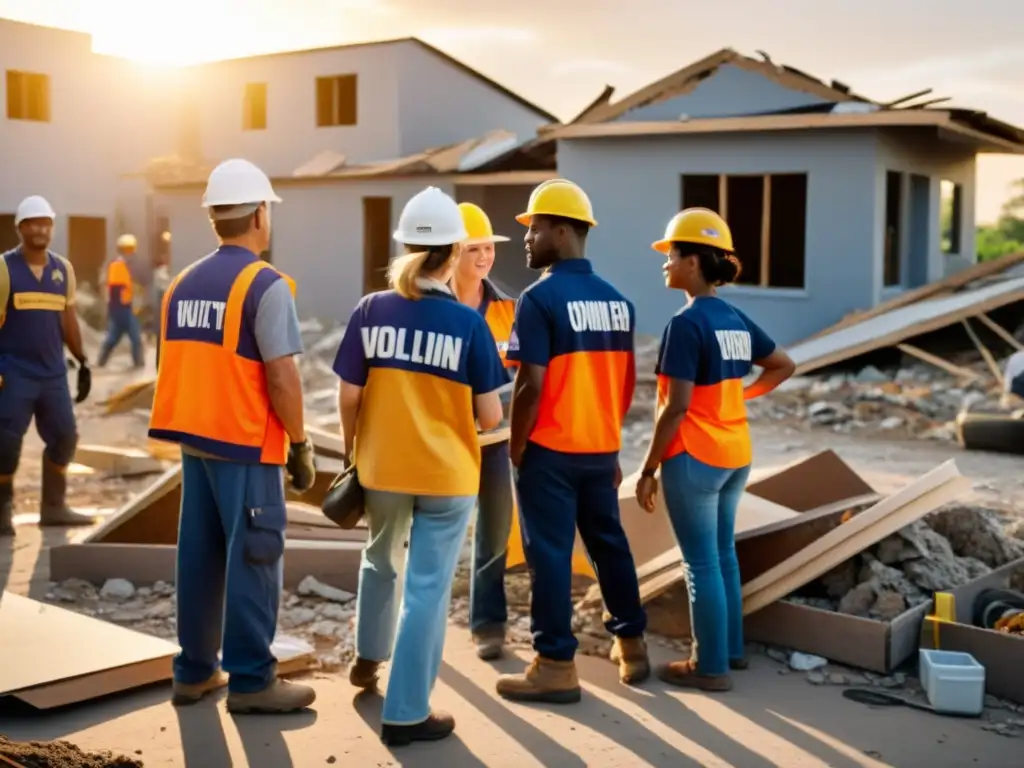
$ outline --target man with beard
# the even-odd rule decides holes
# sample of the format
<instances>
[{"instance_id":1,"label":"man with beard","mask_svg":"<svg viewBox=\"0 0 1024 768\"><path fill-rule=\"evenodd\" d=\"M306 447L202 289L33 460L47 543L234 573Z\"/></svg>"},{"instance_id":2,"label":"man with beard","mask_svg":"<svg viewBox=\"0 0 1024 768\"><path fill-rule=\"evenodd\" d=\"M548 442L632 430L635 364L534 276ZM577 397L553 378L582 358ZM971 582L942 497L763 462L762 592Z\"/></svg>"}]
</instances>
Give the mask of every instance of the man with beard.
<instances>
[{"instance_id":1,"label":"man with beard","mask_svg":"<svg viewBox=\"0 0 1024 768\"><path fill-rule=\"evenodd\" d=\"M34 415L38 432L44 443L40 526L75 526L92 524L92 518L72 512L66 505L66 472L77 448L77 428L68 381L64 345L78 362L77 403L88 397L92 378L85 356L75 304L76 283L74 270L67 259L49 251L55 215L46 198L31 195L20 203L14 221L22 244L0 258L0 536L13 536L13 478L19 464L23 440Z\"/></svg>"},{"instance_id":2,"label":"man with beard","mask_svg":"<svg viewBox=\"0 0 1024 768\"><path fill-rule=\"evenodd\" d=\"M635 308L622 294L595 273L584 252L589 227L596 225L589 199L579 186L560 178L540 185L531 195L526 212L515 218L529 228L525 238L528 267L547 272L521 294L517 307L506 359L519 364L511 407L510 457L515 468L524 545L532 582L531 619L536 657L524 674L502 676L497 683L497 693L510 700L567 703L579 701L581 692L574 662L577 642L572 632L571 570L576 528L594 565L607 609L606 629L615 637L611 659L618 663L621 682L635 685L651 674L643 635L646 625L634 562L619 518L618 495L621 473L618 461L622 422L632 400L635 383L634 334Z\"/></svg>"}]
</instances>

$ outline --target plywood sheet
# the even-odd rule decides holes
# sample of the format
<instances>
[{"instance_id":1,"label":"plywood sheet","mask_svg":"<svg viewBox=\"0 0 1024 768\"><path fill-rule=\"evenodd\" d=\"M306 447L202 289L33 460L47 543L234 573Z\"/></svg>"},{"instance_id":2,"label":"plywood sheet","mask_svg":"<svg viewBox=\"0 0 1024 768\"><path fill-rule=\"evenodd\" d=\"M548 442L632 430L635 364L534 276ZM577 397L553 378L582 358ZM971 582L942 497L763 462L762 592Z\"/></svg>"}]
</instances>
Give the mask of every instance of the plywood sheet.
<instances>
[{"instance_id":1,"label":"plywood sheet","mask_svg":"<svg viewBox=\"0 0 1024 768\"><path fill-rule=\"evenodd\" d=\"M797 345L788 351L797 366L798 375L878 349L897 344L919 335L945 327L966 318L1024 299L1024 278L1015 278L972 290L906 305Z\"/></svg>"},{"instance_id":2,"label":"plywood sheet","mask_svg":"<svg viewBox=\"0 0 1024 768\"><path fill-rule=\"evenodd\" d=\"M130 500L85 538L84 542L159 544L176 544L181 500L181 464L175 464L137 496ZM317 480L310 490L303 494L297 494L286 487L287 499L308 504L319 505L330 484L342 469L342 463L336 459L317 457ZM325 530L341 531L335 526L324 526ZM298 531L292 530L294 536Z\"/></svg>"},{"instance_id":3,"label":"plywood sheet","mask_svg":"<svg viewBox=\"0 0 1024 768\"><path fill-rule=\"evenodd\" d=\"M78 464L103 472L121 476L131 476L158 473L165 471L165 466L158 458L143 450L102 445L81 444L77 446L73 461Z\"/></svg>"},{"instance_id":4,"label":"plywood sheet","mask_svg":"<svg viewBox=\"0 0 1024 768\"><path fill-rule=\"evenodd\" d=\"M140 684L133 681L130 667L150 663L165 666L169 675L171 659L178 649L172 643L96 619L4 591L0 601L0 658L6 661L0 665L0 696L16 695L28 689L36 689L72 678L91 677L87 685L81 686L76 696L93 698ZM112 687L103 674L118 668L120 681Z\"/></svg>"}]
</instances>

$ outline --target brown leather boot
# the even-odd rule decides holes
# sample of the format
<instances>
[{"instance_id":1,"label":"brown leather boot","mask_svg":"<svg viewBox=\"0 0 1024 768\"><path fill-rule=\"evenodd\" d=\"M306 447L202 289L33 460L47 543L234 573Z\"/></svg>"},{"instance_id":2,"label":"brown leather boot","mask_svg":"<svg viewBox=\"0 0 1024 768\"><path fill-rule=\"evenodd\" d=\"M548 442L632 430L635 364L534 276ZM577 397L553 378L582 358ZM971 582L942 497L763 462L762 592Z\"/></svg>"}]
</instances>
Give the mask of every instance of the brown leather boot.
<instances>
[{"instance_id":1,"label":"brown leather boot","mask_svg":"<svg viewBox=\"0 0 1024 768\"><path fill-rule=\"evenodd\" d=\"M661 680L673 686L696 689L707 692L726 692L732 689L732 680L728 674L712 676L698 674L695 661L688 659L682 661L672 662L658 668L657 675Z\"/></svg>"},{"instance_id":2,"label":"brown leather boot","mask_svg":"<svg viewBox=\"0 0 1024 768\"><path fill-rule=\"evenodd\" d=\"M646 644L643 637L627 638L615 637L610 654L610 661L619 665L619 677L621 682L631 685L639 683L649 678L651 670Z\"/></svg>"},{"instance_id":3,"label":"brown leather boot","mask_svg":"<svg viewBox=\"0 0 1024 768\"><path fill-rule=\"evenodd\" d=\"M66 468L55 464L44 456L43 462L41 503L40 512L40 525L58 527L89 526L96 522L93 517L74 512L68 508L65 501L67 485Z\"/></svg>"},{"instance_id":4,"label":"brown leather boot","mask_svg":"<svg viewBox=\"0 0 1024 768\"><path fill-rule=\"evenodd\" d=\"M574 661L558 661L547 659L538 655L522 674L501 675L496 685L496 690L499 696L512 701L565 704L579 702L581 698L581 690Z\"/></svg>"},{"instance_id":5,"label":"brown leather boot","mask_svg":"<svg viewBox=\"0 0 1024 768\"><path fill-rule=\"evenodd\" d=\"M13 513L14 509L13 496L13 477L0 478L0 537L15 537L15 530L13 524Z\"/></svg>"},{"instance_id":6,"label":"brown leather boot","mask_svg":"<svg viewBox=\"0 0 1024 768\"><path fill-rule=\"evenodd\" d=\"M174 681L172 688L172 705L178 707L194 704L201 700L204 696L225 686L228 682L228 675L221 670L217 670L211 677L201 683L189 684Z\"/></svg>"},{"instance_id":7,"label":"brown leather boot","mask_svg":"<svg viewBox=\"0 0 1024 768\"><path fill-rule=\"evenodd\" d=\"M448 713L441 711L433 711L424 721L415 724L405 725L383 724L381 735L383 743L388 746L405 746L417 741L437 741L445 738L453 733L455 726L454 718Z\"/></svg>"},{"instance_id":8,"label":"brown leather boot","mask_svg":"<svg viewBox=\"0 0 1024 768\"><path fill-rule=\"evenodd\" d=\"M264 690L250 693L229 692L226 705L229 712L235 714L277 714L293 712L306 708L313 704L316 698L315 690L309 686L293 683L275 678Z\"/></svg>"},{"instance_id":9,"label":"brown leather boot","mask_svg":"<svg viewBox=\"0 0 1024 768\"><path fill-rule=\"evenodd\" d=\"M349 672L350 685L366 690L372 690L376 688L378 683L379 671L382 662L369 660L357 657L354 662L350 665Z\"/></svg>"}]
</instances>

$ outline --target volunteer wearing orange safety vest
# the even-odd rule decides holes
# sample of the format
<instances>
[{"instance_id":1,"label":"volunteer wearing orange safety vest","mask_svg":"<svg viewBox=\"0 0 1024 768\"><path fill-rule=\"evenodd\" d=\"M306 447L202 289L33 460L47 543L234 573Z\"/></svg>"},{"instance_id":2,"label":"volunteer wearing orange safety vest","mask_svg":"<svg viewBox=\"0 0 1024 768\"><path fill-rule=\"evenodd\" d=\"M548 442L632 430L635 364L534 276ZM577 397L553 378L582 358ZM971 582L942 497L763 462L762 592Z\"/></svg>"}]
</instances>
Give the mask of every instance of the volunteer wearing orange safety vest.
<instances>
[{"instance_id":1,"label":"volunteer wearing orange safety vest","mask_svg":"<svg viewBox=\"0 0 1024 768\"><path fill-rule=\"evenodd\" d=\"M605 627L615 637L612 652L622 682L633 685L649 676L650 669L643 635L646 625L633 558L619 518L618 490L622 475L618 465L622 421L630 405L635 387L634 330L635 308L617 289L596 275L584 252L587 234L596 223L589 198L576 184L559 178L534 189L525 212L516 219L529 228L525 238L528 267L547 271L519 297L507 358L519 363L511 409L511 460L518 469L516 481L524 543L532 581L531 620L536 657L523 675L503 675L496 684L499 695L512 700L570 703L580 700L581 693L574 661L577 643L572 631L571 577L573 548L577 529L593 562L609 617Z\"/></svg>"},{"instance_id":2,"label":"volunteer wearing orange safety vest","mask_svg":"<svg viewBox=\"0 0 1024 768\"><path fill-rule=\"evenodd\" d=\"M504 587L506 560L514 507L508 441L483 446L477 517L475 525L470 602L470 627L479 657L488 661L500 657L504 646L507 617L507 602ZM488 277L494 264L496 243L509 241L507 237L494 234L490 220L480 207L471 203L462 203L458 206L468 236L459 245L451 286L459 301L479 312L484 318L495 340L499 354L506 368L514 368L515 364L505 359L514 318L515 301L501 292Z\"/></svg>"},{"instance_id":3,"label":"volunteer wearing orange safety vest","mask_svg":"<svg viewBox=\"0 0 1024 768\"><path fill-rule=\"evenodd\" d=\"M105 366L112 352L123 336L127 335L130 342L134 368L141 368L144 364L141 334L139 322L133 311L133 277L127 260L136 253L137 243L136 238L130 234L124 234L118 238L117 244L118 256L108 265L106 281L108 297L108 325L107 334L101 347L97 364L101 368Z\"/></svg>"},{"instance_id":4,"label":"volunteer wearing orange safety vest","mask_svg":"<svg viewBox=\"0 0 1024 768\"><path fill-rule=\"evenodd\" d=\"M301 379L293 356L303 351L291 280L260 259L270 240L270 202L280 202L265 174L249 161L235 159L222 162L210 174L204 199L220 247L184 270L169 285L161 311L161 359L148 435L182 445L182 493L177 556L177 626L181 652L174 660L174 702L185 705L226 684L228 711L274 713L301 709L315 701L313 688L276 680L276 661L270 649L275 634L281 588L286 519L282 466L287 466L293 488L305 491L315 479L311 445L304 432ZM223 645L223 670L230 674L229 682L218 666L218 653Z\"/></svg>"},{"instance_id":5,"label":"volunteer wearing orange safety vest","mask_svg":"<svg viewBox=\"0 0 1024 768\"><path fill-rule=\"evenodd\" d=\"M644 509L653 513L658 483L654 475L659 466L670 520L686 561L695 641L690 658L660 667L657 675L670 684L707 691L726 691L731 688L730 669L745 669L741 585L734 535L736 514L750 470L752 449L744 401L768 393L793 374L794 363L755 322L716 294L716 287L733 282L740 273L740 263L733 254L733 239L727 223L716 213L703 207L683 210L670 221L664 237L652 246L667 258L662 267L667 287L686 292L690 301L670 321L663 334L656 369L658 388L656 425L636 489L636 497ZM760 377L745 388L743 382L755 363L764 370Z\"/></svg>"}]
</instances>

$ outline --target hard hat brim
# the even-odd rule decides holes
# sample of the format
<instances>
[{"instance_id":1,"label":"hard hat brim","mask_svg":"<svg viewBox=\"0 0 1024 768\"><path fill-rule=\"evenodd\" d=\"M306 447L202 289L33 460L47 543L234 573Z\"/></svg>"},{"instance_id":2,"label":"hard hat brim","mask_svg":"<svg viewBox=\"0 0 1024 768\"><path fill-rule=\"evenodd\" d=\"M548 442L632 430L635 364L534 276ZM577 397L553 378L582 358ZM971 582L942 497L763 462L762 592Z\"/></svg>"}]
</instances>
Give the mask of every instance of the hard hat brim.
<instances>
[{"instance_id":1,"label":"hard hat brim","mask_svg":"<svg viewBox=\"0 0 1024 768\"><path fill-rule=\"evenodd\" d=\"M692 245L704 245L714 247L728 254L734 254L734 248L724 248L718 243L713 241L709 238L707 239L697 237L691 238L662 239L651 244L652 249L660 253L667 255L671 250L673 243L684 243Z\"/></svg>"},{"instance_id":2,"label":"hard hat brim","mask_svg":"<svg viewBox=\"0 0 1024 768\"><path fill-rule=\"evenodd\" d=\"M651 246L653 250L659 253L667 255L671 250L672 240L664 240L655 241Z\"/></svg>"},{"instance_id":3,"label":"hard hat brim","mask_svg":"<svg viewBox=\"0 0 1024 768\"><path fill-rule=\"evenodd\" d=\"M468 238L460 242L461 245L467 246L483 244L505 242L509 242L511 238L501 235L493 235L474 238Z\"/></svg>"},{"instance_id":4,"label":"hard hat brim","mask_svg":"<svg viewBox=\"0 0 1024 768\"><path fill-rule=\"evenodd\" d=\"M537 211L533 213L523 213L516 216L515 220L519 223L525 226L530 226L533 216L538 215L545 215L578 221L586 224L592 227L596 227L598 223L595 219L591 219L568 216L558 213L549 213L542 211Z\"/></svg>"}]
</instances>

